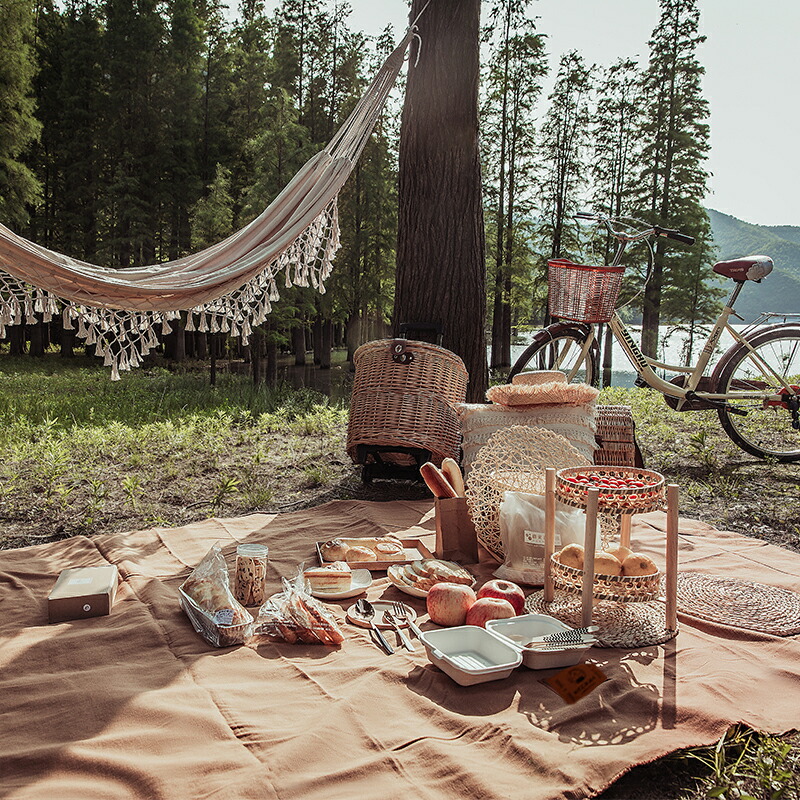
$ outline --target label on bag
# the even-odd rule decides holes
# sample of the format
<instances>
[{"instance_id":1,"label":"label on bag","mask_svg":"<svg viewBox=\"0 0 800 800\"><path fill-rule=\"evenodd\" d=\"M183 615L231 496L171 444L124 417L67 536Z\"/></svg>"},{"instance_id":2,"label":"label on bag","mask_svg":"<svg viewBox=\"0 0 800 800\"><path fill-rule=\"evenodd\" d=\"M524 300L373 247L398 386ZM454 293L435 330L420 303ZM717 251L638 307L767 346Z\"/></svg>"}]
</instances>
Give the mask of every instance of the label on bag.
<instances>
[{"instance_id":1,"label":"label on bag","mask_svg":"<svg viewBox=\"0 0 800 800\"><path fill-rule=\"evenodd\" d=\"M545 546L545 535L543 531L524 530L524 540L526 544ZM554 546L557 550L561 545L561 533L556 531L554 535Z\"/></svg>"},{"instance_id":2,"label":"label on bag","mask_svg":"<svg viewBox=\"0 0 800 800\"><path fill-rule=\"evenodd\" d=\"M214 615L214 619L217 625L224 626L228 626L232 625L234 614L234 610L226 608L217 611Z\"/></svg>"},{"instance_id":3,"label":"label on bag","mask_svg":"<svg viewBox=\"0 0 800 800\"><path fill-rule=\"evenodd\" d=\"M595 664L581 663L564 669L549 678L540 681L548 686L566 702L572 704L583 698L609 678Z\"/></svg>"}]
</instances>

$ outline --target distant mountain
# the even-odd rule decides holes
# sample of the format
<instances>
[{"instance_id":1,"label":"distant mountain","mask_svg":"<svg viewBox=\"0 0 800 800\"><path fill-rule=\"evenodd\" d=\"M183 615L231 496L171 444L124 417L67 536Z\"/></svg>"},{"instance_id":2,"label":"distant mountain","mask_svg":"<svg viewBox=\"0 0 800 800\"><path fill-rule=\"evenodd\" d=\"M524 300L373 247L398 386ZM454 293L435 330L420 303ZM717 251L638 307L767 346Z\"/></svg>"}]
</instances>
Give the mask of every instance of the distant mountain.
<instances>
[{"instance_id":1,"label":"distant mountain","mask_svg":"<svg viewBox=\"0 0 800 800\"><path fill-rule=\"evenodd\" d=\"M773 272L759 284L747 284L743 290L737 305L737 311L749 322L762 311L800 312L800 226L761 226L745 222L712 209L707 209L710 220L718 260L728 260L748 255L760 254L771 256L775 265Z\"/></svg>"}]
</instances>

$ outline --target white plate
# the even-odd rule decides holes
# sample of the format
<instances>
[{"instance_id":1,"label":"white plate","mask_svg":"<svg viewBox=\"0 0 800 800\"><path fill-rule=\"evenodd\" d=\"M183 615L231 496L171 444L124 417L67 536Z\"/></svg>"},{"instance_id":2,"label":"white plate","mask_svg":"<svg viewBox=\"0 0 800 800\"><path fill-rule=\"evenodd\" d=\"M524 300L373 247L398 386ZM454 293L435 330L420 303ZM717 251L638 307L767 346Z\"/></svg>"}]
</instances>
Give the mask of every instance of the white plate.
<instances>
[{"instance_id":1,"label":"white plate","mask_svg":"<svg viewBox=\"0 0 800 800\"><path fill-rule=\"evenodd\" d=\"M401 591L411 596L422 598L426 598L428 593L426 590L422 590L411 586L397 577L397 569L403 569L403 565L392 565L387 570L387 576L392 584Z\"/></svg>"},{"instance_id":2,"label":"white plate","mask_svg":"<svg viewBox=\"0 0 800 800\"><path fill-rule=\"evenodd\" d=\"M387 569L387 576L392 584L401 591L411 596L422 598L427 598L428 591L410 585L403 580L398 575L399 571L404 569L404 565L393 565ZM471 588L475 588L476 582L474 577L471 584L469 584ZM456 566L453 561L444 563L452 563Z\"/></svg>"},{"instance_id":3,"label":"white plate","mask_svg":"<svg viewBox=\"0 0 800 800\"><path fill-rule=\"evenodd\" d=\"M383 612L387 610L391 611L394 604L388 601L376 601L371 604L375 610L375 614L373 620L378 628L385 629L392 629L393 626L383 621ZM349 622L362 627L370 627L370 622L365 618L357 614L355 608L355 603L347 611L346 616ZM416 611L410 606L403 604L406 610L407 618L414 622L417 616ZM407 627L407 621L396 617L400 627Z\"/></svg>"},{"instance_id":4,"label":"white plate","mask_svg":"<svg viewBox=\"0 0 800 800\"><path fill-rule=\"evenodd\" d=\"M350 598L362 593L372 584L372 577L370 571L366 569L358 569L351 572L351 587L343 591L332 591L312 590L311 593L315 598L326 600L336 600Z\"/></svg>"}]
</instances>

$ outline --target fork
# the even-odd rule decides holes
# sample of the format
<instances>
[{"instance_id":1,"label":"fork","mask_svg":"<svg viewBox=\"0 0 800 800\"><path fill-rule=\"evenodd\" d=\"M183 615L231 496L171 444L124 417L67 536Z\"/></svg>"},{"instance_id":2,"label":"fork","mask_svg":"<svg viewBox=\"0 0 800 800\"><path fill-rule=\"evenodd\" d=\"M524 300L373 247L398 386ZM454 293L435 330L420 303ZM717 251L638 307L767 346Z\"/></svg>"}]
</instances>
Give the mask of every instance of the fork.
<instances>
[{"instance_id":1,"label":"fork","mask_svg":"<svg viewBox=\"0 0 800 800\"><path fill-rule=\"evenodd\" d=\"M417 625L411 620L406 607L403 603L397 602L392 603L392 612L395 617L402 622L407 623L409 627L418 638L421 636L421 631Z\"/></svg>"},{"instance_id":2,"label":"fork","mask_svg":"<svg viewBox=\"0 0 800 800\"><path fill-rule=\"evenodd\" d=\"M414 652L415 648L413 643L400 626L399 622L387 608L383 615L384 622L392 626L396 632L403 646L410 652Z\"/></svg>"}]
</instances>

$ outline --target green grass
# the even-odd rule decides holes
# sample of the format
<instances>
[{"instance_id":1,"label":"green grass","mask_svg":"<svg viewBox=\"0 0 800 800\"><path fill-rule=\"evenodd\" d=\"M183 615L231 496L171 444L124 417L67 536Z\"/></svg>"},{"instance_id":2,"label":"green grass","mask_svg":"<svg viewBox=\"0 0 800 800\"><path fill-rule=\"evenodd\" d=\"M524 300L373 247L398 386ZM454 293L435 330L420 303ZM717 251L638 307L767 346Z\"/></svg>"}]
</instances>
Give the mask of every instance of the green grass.
<instances>
[{"instance_id":1,"label":"green grass","mask_svg":"<svg viewBox=\"0 0 800 800\"><path fill-rule=\"evenodd\" d=\"M345 450L347 409L312 391L254 387L248 377L222 374L213 388L205 371L174 373L158 368L134 370L114 384L95 360L64 361L53 355L41 360L0 357L0 547L15 547L82 534L89 535L147 527L184 525L213 514L227 516L308 506L335 497L368 496L378 499L392 488L363 488ZM660 395L644 389L605 389L599 402L631 406L646 464L681 486L681 514L703 518L721 527L757 533L775 543L800 550L800 466L769 464L744 455L723 435L714 412L678 413L667 407ZM629 773L603 794L603 798L659 797L798 800L799 738L764 736L736 728L715 747L683 751Z\"/></svg>"},{"instance_id":2,"label":"green grass","mask_svg":"<svg viewBox=\"0 0 800 800\"><path fill-rule=\"evenodd\" d=\"M84 360L64 363L55 356L39 360L2 358L0 364L0 523L6 547L79 533L88 534L160 524L180 525L213 513L236 515L296 501L303 491L349 477L352 470L340 454L347 421L347 409L312 391L254 386L247 376L219 374L217 386L211 386L204 371L175 374L159 368L132 371L113 384L106 370Z\"/></svg>"}]
</instances>

